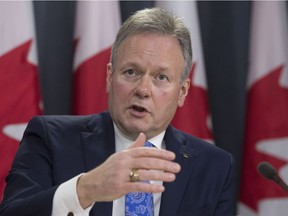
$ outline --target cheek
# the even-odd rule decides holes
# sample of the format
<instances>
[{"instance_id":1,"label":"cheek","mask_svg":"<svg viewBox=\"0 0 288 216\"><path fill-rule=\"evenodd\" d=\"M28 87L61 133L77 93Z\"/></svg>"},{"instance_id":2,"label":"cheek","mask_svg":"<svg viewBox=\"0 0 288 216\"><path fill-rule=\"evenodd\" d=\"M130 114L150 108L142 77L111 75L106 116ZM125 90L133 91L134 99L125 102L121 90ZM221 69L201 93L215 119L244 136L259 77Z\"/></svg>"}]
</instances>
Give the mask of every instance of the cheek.
<instances>
[{"instance_id":1,"label":"cheek","mask_svg":"<svg viewBox=\"0 0 288 216\"><path fill-rule=\"evenodd\" d=\"M127 97L127 96L131 90L131 89L127 83L125 84L126 83L117 82L117 81L113 83L112 86L111 91L112 89L113 94L115 97L115 99L120 98Z\"/></svg>"},{"instance_id":2,"label":"cheek","mask_svg":"<svg viewBox=\"0 0 288 216\"><path fill-rule=\"evenodd\" d=\"M158 105L159 107L163 109L163 108L168 110L169 109L173 109L178 106L179 98L179 94L174 91L159 91L157 95L157 97L155 101Z\"/></svg>"}]
</instances>

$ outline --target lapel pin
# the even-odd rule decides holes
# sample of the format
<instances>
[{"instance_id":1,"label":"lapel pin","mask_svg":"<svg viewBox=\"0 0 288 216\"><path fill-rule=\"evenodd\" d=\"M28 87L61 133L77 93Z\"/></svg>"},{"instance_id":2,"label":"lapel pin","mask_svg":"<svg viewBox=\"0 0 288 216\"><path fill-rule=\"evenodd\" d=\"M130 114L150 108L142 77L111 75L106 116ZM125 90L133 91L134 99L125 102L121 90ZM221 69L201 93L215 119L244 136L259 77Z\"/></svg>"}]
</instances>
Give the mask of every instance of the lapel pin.
<instances>
[{"instance_id":1,"label":"lapel pin","mask_svg":"<svg viewBox=\"0 0 288 216\"><path fill-rule=\"evenodd\" d=\"M193 155L194 151L190 148L184 145L183 144L180 150L180 155L181 153L183 157L187 159L191 157Z\"/></svg>"},{"instance_id":2,"label":"lapel pin","mask_svg":"<svg viewBox=\"0 0 288 216\"><path fill-rule=\"evenodd\" d=\"M185 158L189 158L189 155L185 152L183 152L183 157Z\"/></svg>"}]
</instances>

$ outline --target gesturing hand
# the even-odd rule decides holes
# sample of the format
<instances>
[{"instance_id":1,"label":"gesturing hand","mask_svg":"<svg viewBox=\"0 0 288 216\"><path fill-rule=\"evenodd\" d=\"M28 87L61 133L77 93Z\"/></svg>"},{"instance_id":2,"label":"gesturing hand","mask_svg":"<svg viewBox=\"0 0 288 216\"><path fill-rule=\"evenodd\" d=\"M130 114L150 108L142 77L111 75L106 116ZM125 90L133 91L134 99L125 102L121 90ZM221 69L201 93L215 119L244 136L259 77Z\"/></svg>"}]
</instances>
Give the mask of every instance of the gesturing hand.
<instances>
[{"instance_id":1,"label":"gesturing hand","mask_svg":"<svg viewBox=\"0 0 288 216\"><path fill-rule=\"evenodd\" d=\"M155 148L151 148L143 147L147 137L142 133L140 134L134 143L126 150L115 153L108 158L103 164L84 174L79 179L77 185L77 192L80 203L83 208L86 208L94 202L105 201L112 201L130 192L149 192L156 193L163 192L165 188L163 185L151 184L146 184L140 181L145 180L152 180L170 182L175 180L175 174L180 171L180 165L171 161L175 159L175 153L166 150L162 150ZM132 182L129 175L132 170L137 170L139 177L137 182Z\"/></svg>"}]
</instances>

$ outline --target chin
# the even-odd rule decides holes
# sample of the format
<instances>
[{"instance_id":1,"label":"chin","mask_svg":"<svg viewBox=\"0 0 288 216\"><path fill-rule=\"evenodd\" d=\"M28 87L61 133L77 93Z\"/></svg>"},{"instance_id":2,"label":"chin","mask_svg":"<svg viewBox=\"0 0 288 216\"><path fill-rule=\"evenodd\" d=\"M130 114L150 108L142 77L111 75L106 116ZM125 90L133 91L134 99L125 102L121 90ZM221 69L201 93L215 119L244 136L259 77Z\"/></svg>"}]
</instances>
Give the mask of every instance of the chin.
<instances>
[{"instance_id":1,"label":"chin","mask_svg":"<svg viewBox=\"0 0 288 216\"><path fill-rule=\"evenodd\" d=\"M141 132L145 134L146 136L146 131L147 133L146 129L137 127L134 127L130 125L127 129L129 130L127 130L130 135L137 138L138 136Z\"/></svg>"}]
</instances>

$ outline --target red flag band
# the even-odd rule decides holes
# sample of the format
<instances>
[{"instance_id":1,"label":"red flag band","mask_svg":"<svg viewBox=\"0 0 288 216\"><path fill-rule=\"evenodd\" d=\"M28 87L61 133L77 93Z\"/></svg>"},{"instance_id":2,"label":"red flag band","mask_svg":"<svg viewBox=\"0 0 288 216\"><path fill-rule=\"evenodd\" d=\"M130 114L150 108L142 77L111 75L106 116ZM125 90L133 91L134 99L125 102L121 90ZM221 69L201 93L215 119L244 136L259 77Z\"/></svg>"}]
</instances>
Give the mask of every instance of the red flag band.
<instances>
[{"instance_id":1,"label":"red flag band","mask_svg":"<svg viewBox=\"0 0 288 216\"><path fill-rule=\"evenodd\" d=\"M273 215L282 216L287 215L288 209L288 199L287 192L277 184L262 177L257 171L258 164L262 161L268 161L279 170L279 174L284 180L288 181L288 158L287 154L288 148L288 83L287 71L288 55L287 19L285 2L279 1L273 1L269 2L253 1L250 52L250 65L248 77L248 92L245 141L243 153L243 162L239 214L253 216L269 216Z\"/></svg>"},{"instance_id":2,"label":"red flag band","mask_svg":"<svg viewBox=\"0 0 288 216\"><path fill-rule=\"evenodd\" d=\"M5 178L9 170L20 140L27 123L33 115L41 114L39 106L40 100L36 60L33 19L32 12L32 4L30 1L22 2L12 2L0 2L0 25L5 31L1 32L0 61L0 96L1 100L0 113L0 156L1 160L0 167L0 199L1 201L5 183Z\"/></svg>"}]
</instances>

